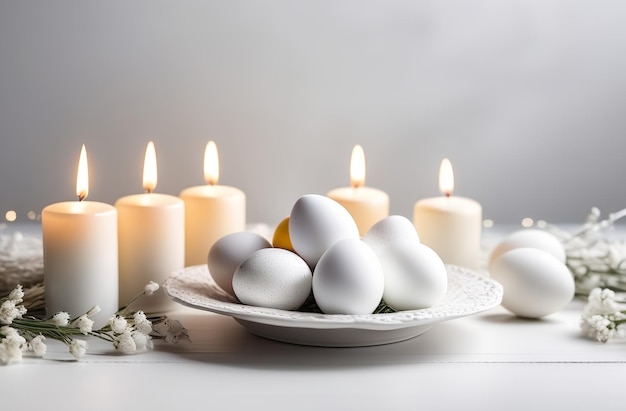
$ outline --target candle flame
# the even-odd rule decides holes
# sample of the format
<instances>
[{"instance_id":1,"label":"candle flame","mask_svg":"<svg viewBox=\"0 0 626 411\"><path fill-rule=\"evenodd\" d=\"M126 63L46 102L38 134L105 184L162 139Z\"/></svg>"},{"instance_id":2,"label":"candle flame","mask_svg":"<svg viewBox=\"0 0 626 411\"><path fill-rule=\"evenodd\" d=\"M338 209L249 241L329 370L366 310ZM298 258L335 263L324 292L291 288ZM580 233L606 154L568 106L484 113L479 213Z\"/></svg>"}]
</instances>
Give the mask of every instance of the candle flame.
<instances>
[{"instance_id":1,"label":"candle flame","mask_svg":"<svg viewBox=\"0 0 626 411\"><path fill-rule=\"evenodd\" d=\"M204 158L204 174L205 182L210 185L216 185L219 179L219 159L216 145L213 141L209 141L205 149Z\"/></svg>"},{"instance_id":2,"label":"candle flame","mask_svg":"<svg viewBox=\"0 0 626 411\"><path fill-rule=\"evenodd\" d=\"M76 194L81 202L83 200L87 197L89 188L88 179L89 181L88 172L88 167L87 156L85 146L83 143L81 150L79 160L77 176L76 187Z\"/></svg>"},{"instance_id":3,"label":"candle flame","mask_svg":"<svg viewBox=\"0 0 626 411\"><path fill-rule=\"evenodd\" d=\"M363 148L359 145L355 145L352 151L350 170L351 186L355 188L359 187L364 186L365 182L366 171L365 164L365 157Z\"/></svg>"},{"instance_id":4,"label":"candle flame","mask_svg":"<svg viewBox=\"0 0 626 411\"><path fill-rule=\"evenodd\" d=\"M450 197L454 189L454 179L452 165L448 158L444 158L441 163L439 173L439 186L440 190L445 196Z\"/></svg>"},{"instance_id":5,"label":"candle flame","mask_svg":"<svg viewBox=\"0 0 626 411\"><path fill-rule=\"evenodd\" d=\"M145 154L144 162L143 175L143 187L146 191L146 192L150 193L156 188L157 182L157 170L156 155L154 143L150 141L147 146Z\"/></svg>"}]
</instances>

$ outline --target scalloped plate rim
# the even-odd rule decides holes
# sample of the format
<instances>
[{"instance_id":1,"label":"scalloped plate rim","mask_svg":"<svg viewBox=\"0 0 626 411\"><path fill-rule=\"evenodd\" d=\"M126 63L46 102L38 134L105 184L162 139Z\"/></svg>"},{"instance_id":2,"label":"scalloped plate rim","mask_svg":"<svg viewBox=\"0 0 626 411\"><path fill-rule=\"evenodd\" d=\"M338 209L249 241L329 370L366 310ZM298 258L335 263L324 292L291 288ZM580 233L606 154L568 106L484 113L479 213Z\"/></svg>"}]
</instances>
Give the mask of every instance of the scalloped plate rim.
<instances>
[{"instance_id":1,"label":"scalloped plate rim","mask_svg":"<svg viewBox=\"0 0 626 411\"><path fill-rule=\"evenodd\" d=\"M412 327L419 329L436 323L473 315L490 309L500 304L502 299L502 286L491 278L466 268L452 265L446 265L449 279L449 289L443 303L425 309L401 311L393 313L360 315L325 314L281 310L272 308L251 306L240 303L219 289L211 277L205 264L187 267L171 273L163 285L168 295L175 301L189 307L228 316L259 324L289 328L305 328L322 330L339 329L352 329L378 331L391 330ZM184 292L189 291L191 284L199 286L223 299L219 300L208 295L200 295L200 291L193 291L200 301L194 301ZM478 295L472 293L472 287L468 287L464 290L457 285L461 281L467 281L464 285L478 286L478 290L485 292L477 304L470 305L466 303ZM452 309L447 314L443 309Z\"/></svg>"}]
</instances>

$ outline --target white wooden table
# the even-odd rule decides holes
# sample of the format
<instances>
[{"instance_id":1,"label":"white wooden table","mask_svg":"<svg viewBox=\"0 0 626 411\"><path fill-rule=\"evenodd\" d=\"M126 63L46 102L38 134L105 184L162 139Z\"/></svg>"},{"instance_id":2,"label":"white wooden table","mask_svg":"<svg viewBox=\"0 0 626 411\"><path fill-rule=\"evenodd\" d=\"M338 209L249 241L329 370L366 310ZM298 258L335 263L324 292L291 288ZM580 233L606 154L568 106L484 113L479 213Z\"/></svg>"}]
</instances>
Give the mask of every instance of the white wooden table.
<instances>
[{"instance_id":1,"label":"white wooden table","mask_svg":"<svg viewBox=\"0 0 626 411\"><path fill-rule=\"evenodd\" d=\"M61 403L67 409L167 409L352 410L562 410L626 410L626 343L618 340L602 344L580 335L578 320L584 302L574 301L563 310L541 320L527 320L516 318L500 307L478 315L441 323L417 338L384 346L356 348L327 348L298 346L266 340L250 334L231 318L183 307L171 313L171 317L181 320L189 331L192 342L169 345L157 341L153 351L130 356L110 354L108 345L93 340L89 353L79 361L74 361L63 345L48 341L48 352L44 359L25 357L22 363L0 367L1 408L60 409Z\"/></svg>"}]
</instances>

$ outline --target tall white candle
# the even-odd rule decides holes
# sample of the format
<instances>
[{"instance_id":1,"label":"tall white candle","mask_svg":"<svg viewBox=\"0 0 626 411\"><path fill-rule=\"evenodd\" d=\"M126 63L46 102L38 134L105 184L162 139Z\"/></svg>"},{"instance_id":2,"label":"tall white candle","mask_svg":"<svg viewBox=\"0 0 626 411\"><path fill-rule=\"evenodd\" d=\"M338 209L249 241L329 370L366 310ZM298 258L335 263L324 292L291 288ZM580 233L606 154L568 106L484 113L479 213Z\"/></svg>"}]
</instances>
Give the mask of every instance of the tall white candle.
<instances>
[{"instance_id":1,"label":"tall white candle","mask_svg":"<svg viewBox=\"0 0 626 411\"><path fill-rule=\"evenodd\" d=\"M92 317L95 327L101 327L118 309L118 268L117 213L114 207L106 203L83 201L88 193L87 157L84 145L81 151L77 183L77 193L79 201L55 203L44 208L42 212L42 226L45 296L47 314L52 315L60 311L67 311L72 318L83 314L97 304L102 311Z\"/></svg>"},{"instance_id":2,"label":"tall white candle","mask_svg":"<svg viewBox=\"0 0 626 411\"><path fill-rule=\"evenodd\" d=\"M452 167L448 159L444 159L441 164L439 179L440 190L445 196L424 199L417 202L414 208L413 221L422 243L432 248L442 259L445 263L468 267L475 269L480 268L481 260L480 248L482 224L482 208L479 203L471 199L452 195L454 184Z\"/></svg>"},{"instance_id":3,"label":"tall white candle","mask_svg":"<svg viewBox=\"0 0 626 411\"><path fill-rule=\"evenodd\" d=\"M184 202L179 198L174 196L154 193L157 182L156 154L153 142L149 142L145 154L143 177L143 187L147 193L122 197L115 203L118 213L119 267L119 297L120 305L125 306L137 295L143 291L146 284L151 281L162 283L171 273L184 267ZM161 288L153 295L137 302L131 307L151 313L162 313L176 306Z\"/></svg>"},{"instance_id":4,"label":"tall white candle","mask_svg":"<svg viewBox=\"0 0 626 411\"><path fill-rule=\"evenodd\" d=\"M327 193L327 196L338 202L346 208L356 222L361 236L365 235L370 228L376 223L389 215L389 198L388 194L378 189L365 186L365 177L366 173L364 151L360 145L356 145L352 151L350 172L351 186L334 189Z\"/></svg>"},{"instance_id":5,"label":"tall white candle","mask_svg":"<svg viewBox=\"0 0 626 411\"><path fill-rule=\"evenodd\" d=\"M239 188L217 184L219 177L219 160L215 143L211 141L206 146L204 158L204 174L207 185L188 187L179 194L185 204L185 266L206 264L208 253L213 243L223 236L231 233L245 230L246 216L245 194Z\"/></svg>"}]
</instances>

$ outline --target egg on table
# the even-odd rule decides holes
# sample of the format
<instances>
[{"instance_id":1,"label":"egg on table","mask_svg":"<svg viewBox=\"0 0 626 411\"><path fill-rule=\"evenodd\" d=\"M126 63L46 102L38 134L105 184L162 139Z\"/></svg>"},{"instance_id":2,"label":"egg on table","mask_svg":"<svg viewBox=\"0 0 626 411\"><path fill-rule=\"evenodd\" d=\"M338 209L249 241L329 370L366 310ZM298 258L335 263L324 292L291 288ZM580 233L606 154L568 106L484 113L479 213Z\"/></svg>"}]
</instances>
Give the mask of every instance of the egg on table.
<instances>
[{"instance_id":1,"label":"egg on table","mask_svg":"<svg viewBox=\"0 0 626 411\"><path fill-rule=\"evenodd\" d=\"M358 239L343 239L332 245L322 256L314 269L312 285L313 295L320 309L327 314L371 314L378 306L382 298L384 287L384 279L381 265L377 257L370 247Z\"/></svg>"},{"instance_id":2,"label":"egg on table","mask_svg":"<svg viewBox=\"0 0 626 411\"><path fill-rule=\"evenodd\" d=\"M502 306L511 312L521 317L532 318L539 318L553 313L561 309L574 298L575 288L574 278L566 265L553 255L546 251L539 249L527 247L520 247L506 252L494 260L490 269L491 277L500 283L503 288Z\"/></svg>"},{"instance_id":3,"label":"egg on table","mask_svg":"<svg viewBox=\"0 0 626 411\"><path fill-rule=\"evenodd\" d=\"M243 304L287 310L294 310L300 307L310 295L312 286L312 273L306 262L295 253L281 248L265 248L254 252L240 264L233 275L232 284L236 296Z\"/></svg>"},{"instance_id":4,"label":"egg on table","mask_svg":"<svg viewBox=\"0 0 626 411\"><path fill-rule=\"evenodd\" d=\"M234 273L237 268L249 255L258 250L271 247L269 241L260 235L252 232L245 231L228 234L222 237L215 242L209 251L207 258L208 269L211 276L216 283L221 289L234 296L234 291L232 285L232 281Z\"/></svg>"},{"instance_id":5,"label":"egg on table","mask_svg":"<svg viewBox=\"0 0 626 411\"><path fill-rule=\"evenodd\" d=\"M359 239L359 232L355 221L346 209L336 201L321 195L309 194L301 197L295 202L290 213L288 226L291 243L295 252L299 255L313 268L327 249L341 239Z\"/></svg>"}]
</instances>

